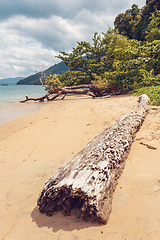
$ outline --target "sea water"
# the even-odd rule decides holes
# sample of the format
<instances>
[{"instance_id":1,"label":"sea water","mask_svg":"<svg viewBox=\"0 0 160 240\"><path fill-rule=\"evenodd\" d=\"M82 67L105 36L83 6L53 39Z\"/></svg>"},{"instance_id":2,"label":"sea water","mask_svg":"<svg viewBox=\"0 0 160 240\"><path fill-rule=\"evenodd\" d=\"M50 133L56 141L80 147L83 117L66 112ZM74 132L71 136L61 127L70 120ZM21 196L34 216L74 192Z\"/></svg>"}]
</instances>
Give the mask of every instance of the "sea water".
<instances>
[{"instance_id":1,"label":"sea water","mask_svg":"<svg viewBox=\"0 0 160 240\"><path fill-rule=\"evenodd\" d=\"M44 96L46 93L42 85L12 85L4 86L0 85L0 124L10 121L14 119L34 112L40 108L41 104L34 102L27 102L26 104L20 103L20 100L25 100L25 96L27 95L28 97L35 98Z\"/></svg>"}]
</instances>

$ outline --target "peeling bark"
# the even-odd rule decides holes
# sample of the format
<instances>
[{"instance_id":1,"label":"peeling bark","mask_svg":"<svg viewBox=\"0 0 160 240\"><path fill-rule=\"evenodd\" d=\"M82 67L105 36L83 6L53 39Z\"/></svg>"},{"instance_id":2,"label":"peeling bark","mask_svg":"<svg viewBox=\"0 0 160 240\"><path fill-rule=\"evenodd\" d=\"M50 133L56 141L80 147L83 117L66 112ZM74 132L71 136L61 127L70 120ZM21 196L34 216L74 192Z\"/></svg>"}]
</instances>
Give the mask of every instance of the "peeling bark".
<instances>
[{"instance_id":1,"label":"peeling bark","mask_svg":"<svg viewBox=\"0 0 160 240\"><path fill-rule=\"evenodd\" d=\"M56 171L49 179L46 183L37 202L40 212L52 216L54 212L60 211L65 215L74 215L78 218L93 222L95 221L101 223L106 224L111 212L112 204L112 198L119 178L124 168L127 157L137 131L139 130L147 114L148 110L149 98L144 94L139 97L139 105L130 112L119 119L91 141L75 156Z\"/></svg>"}]
</instances>

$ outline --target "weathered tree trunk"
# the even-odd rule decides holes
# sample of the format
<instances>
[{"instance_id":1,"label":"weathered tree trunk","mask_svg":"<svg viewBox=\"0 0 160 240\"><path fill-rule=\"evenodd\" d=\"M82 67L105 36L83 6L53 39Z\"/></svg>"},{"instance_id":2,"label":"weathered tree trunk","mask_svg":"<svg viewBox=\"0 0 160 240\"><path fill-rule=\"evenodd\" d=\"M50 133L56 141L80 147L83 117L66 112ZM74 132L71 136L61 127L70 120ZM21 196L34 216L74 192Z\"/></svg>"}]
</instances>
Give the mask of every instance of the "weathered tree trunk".
<instances>
[{"instance_id":1,"label":"weathered tree trunk","mask_svg":"<svg viewBox=\"0 0 160 240\"><path fill-rule=\"evenodd\" d=\"M76 216L91 222L95 221L106 224L111 212L112 201L112 197L116 187L118 178L119 178L125 166L125 162L136 133L142 124L148 111L149 98L145 94L140 96L138 106L130 112L119 119L91 141L75 156L56 171L46 183L44 188L37 202L40 212L51 216L55 212L61 210L64 215L76 215Z\"/></svg>"}]
</instances>

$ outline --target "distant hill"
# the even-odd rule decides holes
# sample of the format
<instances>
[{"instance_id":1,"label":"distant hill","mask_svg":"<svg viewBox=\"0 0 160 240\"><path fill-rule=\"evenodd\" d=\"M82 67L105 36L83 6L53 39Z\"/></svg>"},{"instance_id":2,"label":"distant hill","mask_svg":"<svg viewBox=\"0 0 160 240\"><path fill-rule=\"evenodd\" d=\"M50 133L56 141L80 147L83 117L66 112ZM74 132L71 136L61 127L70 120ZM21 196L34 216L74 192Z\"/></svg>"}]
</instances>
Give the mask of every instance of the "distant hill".
<instances>
[{"instance_id":1,"label":"distant hill","mask_svg":"<svg viewBox=\"0 0 160 240\"><path fill-rule=\"evenodd\" d=\"M45 77L50 75L57 74L61 75L69 70L70 68L65 65L63 61L61 61L61 62L50 67L44 71L43 70L43 75L44 73ZM41 75L38 73L32 75L20 80L17 84L20 85L39 85L41 84L39 78L40 80Z\"/></svg>"},{"instance_id":2,"label":"distant hill","mask_svg":"<svg viewBox=\"0 0 160 240\"><path fill-rule=\"evenodd\" d=\"M0 79L0 85L3 84L13 85L17 84L17 83L20 79L24 79L21 77L17 77L15 78L10 78Z\"/></svg>"}]
</instances>

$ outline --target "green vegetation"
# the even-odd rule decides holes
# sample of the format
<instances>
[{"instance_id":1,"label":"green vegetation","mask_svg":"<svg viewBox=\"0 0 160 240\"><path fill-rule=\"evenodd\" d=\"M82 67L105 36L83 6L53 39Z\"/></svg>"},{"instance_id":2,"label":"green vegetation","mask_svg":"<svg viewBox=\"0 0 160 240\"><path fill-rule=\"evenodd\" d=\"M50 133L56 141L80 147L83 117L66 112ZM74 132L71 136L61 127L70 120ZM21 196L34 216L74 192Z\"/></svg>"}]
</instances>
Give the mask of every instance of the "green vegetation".
<instances>
[{"instance_id":1,"label":"green vegetation","mask_svg":"<svg viewBox=\"0 0 160 240\"><path fill-rule=\"evenodd\" d=\"M160 44L160 40L155 40L151 42L141 42L137 40L128 38L111 29L109 29L107 33L100 36L96 33L94 34L93 41L92 45L86 42L78 42L77 47L73 49L71 53L61 52L58 57L59 58L64 61L66 65L70 67L70 71L67 72L61 76L59 76L59 80L66 86L82 84L94 84L104 91L108 93L127 93L132 90L136 88L147 86L157 85L160 81L159 76L159 65L160 59L159 54Z\"/></svg>"},{"instance_id":2,"label":"green vegetation","mask_svg":"<svg viewBox=\"0 0 160 240\"><path fill-rule=\"evenodd\" d=\"M90 81L94 79L93 78L92 73L95 73L99 75L99 74L104 73L107 67L106 55L108 50L108 46L103 42L103 37L102 39L100 35L99 37L97 31L92 39L93 43L91 44L85 41L79 42L77 43L77 47L73 49L71 53L68 53L60 51L60 53L57 57L64 61L65 64L70 67L70 71L72 72L76 71L76 75L78 75L79 81L81 78L80 82L85 83L90 83Z\"/></svg>"},{"instance_id":3,"label":"green vegetation","mask_svg":"<svg viewBox=\"0 0 160 240\"><path fill-rule=\"evenodd\" d=\"M46 85L46 90L49 91L52 89L62 87L65 85L61 82L58 74L54 74L52 75L47 76L45 83Z\"/></svg>"},{"instance_id":4,"label":"green vegetation","mask_svg":"<svg viewBox=\"0 0 160 240\"><path fill-rule=\"evenodd\" d=\"M114 23L115 29L119 31L119 33L124 35L131 39L135 39L141 41L146 52L146 58L149 51L151 53L150 58L144 60L150 62L151 66L146 66L145 71L143 67L142 67L137 75L137 79L142 75L142 80L140 84L141 85L137 85L136 81L134 81L133 93L139 95L145 92L149 96L151 100L151 104L160 105L160 85L159 87L160 81L160 45L159 47L160 39L160 0L146 0L146 5L142 9L138 9L138 6L134 4L131 9L127 10L125 13L119 14L116 18ZM155 53L155 48L157 48Z\"/></svg>"},{"instance_id":5,"label":"green vegetation","mask_svg":"<svg viewBox=\"0 0 160 240\"><path fill-rule=\"evenodd\" d=\"M151 18L150 18L151 20L147 27L146 32L146 37L145 37L147 41L152 42L150 41L159 40L160 38L160 11L156 10L158 11L156 11L153 13L152 14Z\"/></svg>"},{"instance_id":6,"label":"green vegetation","mask_svg":"<svg viewBox=\"0 0 160 240\"><path fill-rule=\"evenodd\" d=\"M124 13L119 14L114 21L115 28L114 30L110 29L101 36L96 32L93 37L92 44L84 41L77 43L77 47L73 48L71 53L67 53L61 50L60 53L57 57L61 59L71 69L60 76L58 76L60 81L63 86L67 86L83 84L94 84L103 92L114 94L115 93L122 94L130 92L136 89L160 85L160 68L159 66L160 60L160 4L158 0L146 1L146 6L140 9L134 4L131 9L129 9ZM53 87L51 83L49 87L50 89Z\"/></svg>"},{"instance_id":7,"label":"green vegetation","mask_svg":"<svg viewBox=\"0 0 160 240\"><path fill-rule=\"evenodd\" d=\"M132 93L135 95L147 94L150 99L152 105L160 105L160 86L151 86L149 87L145 87L138 89L134 90Z\"/></svg>"},{"instance_id":8,"label":"green vegetation","mask_svg":"<svg viewBox=\"0 0 160 240\"><path fill-rule=\"evenodd\" d=\"M159 10L160 10L160 1L158 0L146 0L146 5L141 9L140 10L136 4L132 5L132 8L125 11L125 13L119 13L114 22L115 29L119 31L119 33L124 35L131 39L135 39L141 41L145 41L149 30L148 27L150 24L153 25L149 27L154 28L159 28L158 24L153 23L152 24L151 21L154 17L154 22L158 21L157 15ZM156 38L155 38L151 40L158 39ZM157 12L156 16L154 14Z\"/></svg>"},{"instance_id":9,"label":"green vegetation","mask_svg":"<svg viewBox=\"0 0 160 240\"><path fill-rule=\"evenodd\" d=\"M135 4L124 13L120 13L116 18L114 22L115 29L109 29L107 32L100 35L96 32L93 37L91 43L84 41L78 42L76 47L69 53L60 50L58 57L57 58L61 59L63 64L67 69L61 73L48 71L48 73L44 72L47 77L45 84L48 91L59 87L71 86L85 84L93 84L98 87L101 93L118 94L128 93L134 91L134 94L138 94L142 91L152 92L151 96L148 94L151 99L152 104L159 104L160 69L160 0L146 0L146 5L141 9Z\"/></svg>"}]
</instances>

